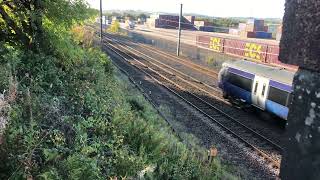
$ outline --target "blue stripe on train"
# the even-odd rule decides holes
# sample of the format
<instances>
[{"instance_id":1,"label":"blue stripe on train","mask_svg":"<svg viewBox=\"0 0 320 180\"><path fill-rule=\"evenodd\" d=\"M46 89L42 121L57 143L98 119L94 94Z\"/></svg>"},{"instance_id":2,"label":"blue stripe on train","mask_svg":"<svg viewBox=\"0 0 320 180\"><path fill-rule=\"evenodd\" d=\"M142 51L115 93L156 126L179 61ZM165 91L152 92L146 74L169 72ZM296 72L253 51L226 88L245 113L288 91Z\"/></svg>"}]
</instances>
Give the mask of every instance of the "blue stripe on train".
<instances>
[{"instance_id":1,"label":"blue stripe on train","mask_svg":"<svg viewBox=\"0 0 320 180\"><path fill-rule=\"evenodd\" d=\"M288 115L289 111L290 110L286 107L272 101L268 100L266 102L266 110L286 120L287 120Z\"/></svg>"},{"instance_id":2,"label":"blue stripe on train","mask_svg":"<svg viewBox=\"0 0 320 180\"><path fill-rule=\"evenodd\" d=\"M224 82L223 86L223 90L227 92L229 95L245 100L246 102L250 104L252 103L251 96L251 92L245 90L228 82Z\"/></svg>"},{"instance_id":3,"label":"blue stripe on train","mask_svg":"<svg viewBox=\"0 0 320 180\"><path fill-rule=\"evenodd\" d=\"M253 80L255 76L254 74L250 73L237 69L229 67L228 70L230 72L234 74L236 74L247 78Z\"/></svg>"}]
</instances>

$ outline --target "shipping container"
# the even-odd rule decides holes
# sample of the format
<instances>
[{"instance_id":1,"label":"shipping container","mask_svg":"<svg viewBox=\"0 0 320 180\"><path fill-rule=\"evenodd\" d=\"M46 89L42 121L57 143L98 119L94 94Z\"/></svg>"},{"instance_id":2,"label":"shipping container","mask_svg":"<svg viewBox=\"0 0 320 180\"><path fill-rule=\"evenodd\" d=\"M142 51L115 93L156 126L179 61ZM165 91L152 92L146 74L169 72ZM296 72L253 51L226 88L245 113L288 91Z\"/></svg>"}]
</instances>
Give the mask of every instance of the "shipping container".
<instances>
[{"instance_id":1,"label":"shipping container","mask_svg":"<svg viewBox=\"0 0 320 180\"><path fill-rule=\"evenodd\" d=\"M264 20L259 20L255 19L254 21L254 25L255 24L259 26L264 26Z\"/></svg>"},{"instance_id":2,"label":"shipping container","mask_svg":"<svg viewBox=\"0 0 320 180\"><path fill-rule=\"evenodd\" d=\"M247 22L247 24L254 24L255 20L256 19L248 19Z\"/></svg>"},{"instance_id":3,"label":"shipping container","mask_svg":"<svg viewBox=\"0 0 320 180\"><path fill-rule=\"evenodd\" d=\"M219 52L223 52L224 40L224 38L219 37L203 36L197 36L197 45L202 47L207 48L211 50Z\"/></svg>"},{"instance_id":4,"label":"shipping container","mask_svg":"<svg viewBox=\"0 0 320 180\"><path fill-rule=\"evenodd\" d=\"M268 31L266 32L273 33L277 33L278 31L278 29L280 25L276 24L270 24L272 25L268 25Z\"/></svg>"},{"instance_id":5,"label":"shipping container","mask_svg":"<svg viewBox=\"0 0 320 180\"><path fill-rule=\"evenodd\" d=\"M250 38L256 38L256 33L254 32L247 32L247 36L245 37Z\"/></svg>"},{"instance_id":6,"label":"shipping container","mask_svg":"<svg viewBox=\"0 0 320 180\"><path fill-rule=\"evenodd\" d=\"M254 24L247 24L246 27L246 29L245 29L247 32L251 32L255 30L255 28Z\"/></svg>"},{"instance_id":7,"label":"shipping container","mask_svg":"<svg viewBox=\"0 0 320 180\"><path fill-rule=\"evenodd\" d=\"M209 48L212 50L219 52L223 52L224 44L224 38L216 37L210 37Z\"/></svg>"},{"instance_id":8,"label":"shipping container","mask_svg":"<svg viewBox=\"0 0 320 180\"><path fill-rule=\"evenodd\" d=\"M241 38L247 38L247 33L248 35L247 31L240 31L239 33Z\"/></svg>"},{"instance_id":9,"label":"shipping container","mask_svg":"<svg viewBox=\"0 0 320 180\"><path fill-rule=\"evenodd\" d=\"M162 14L158 16L160 17L159 18L158 27L162 28L173 29L177 29L179 26L179 16L171 15L166 15ZM193 25L195 17L193 16L184 16L182 19L182 24L181 28L184 29L193 30L197 30Z\"/></svg>"},{"instance_id":10,"label":"shipping container","mask_svg":"<svg viewBox=\"0 0 320 180\"><path fill-rule=\"evenodd\" d=\"M266 57L267 63L273 64L275 64L279 61L279 57L278 59L280 49L278 45L268 45L267 52L267 59Z\"/></svg>"},{"instance_id":11,"label":"shipping container","mask_svg":"<svg viewBox=\"0 0 320 180\"><path fill-rule=\"evenodd\" d=\"M267 54L267 58L265 59L267 59L266 63L272 65L284 68L291 70L296 70L299 68L296 66L282 63L279 59L279 53L280 49L279 46L272 45L268 45Z\"/></svg>"},{"instance_id":12,"label":"shipping container","mask_svg":"<svg viewBox=\"0 0 320 180\"><path fill-rule=\"evenodd\" d=\"M254 31L264 31L265 29L264 25L260 26L262 25L255 25L254 27Z\"/></svg>"},{"instance_id":13,"label":"shipping container","mask_svg":"<svg viewBox=\"0 0 320 180\"><path fill-rule=\"evenodd\" d=\"M210 43L210 36L197 36L197 45L208 48Z\"/></svg>"},{"instance_id":14,"label":"shipping container","mask_svg":"<svg viewBox=\"0 0 320 180\"><path fill-rule=\"evenodd\" d=\"M195 16L184 16L184 17L189 23L194 24L195 18Z\"/></svg>"},{"instance_id":15,"label":"shipping container","mask_svg":"<svg viewBox=\"0 0 320 180\"><path fill-rule=\"evenodd\" d=\"M264 44L241 40L223 38L219 37L201 36L197 36L197 45L202 47L223 53L231 55L236 56L252 61L258 62L292 70L297 70L298 68L297 66L289 65L280 62L279 57L279 45Z\"/></svg>"},{"instance_id":16,"label":"shipping container","mask_svg":"<svg viewBox=\"0 0 320 180\"><path fill-rule=\"evenodd\" d=\"M264 26L264 32L268 32L269 27L268 26Z\"/></svg>"},{"instance_id":17,"label":"shipping container","mask_svg":"<svg viewBox=\"0 0 320 180\"><path fill-rule=\"evenodd\" d=\"M205 26L205 21L194 21L194 25L197 26L201 27L199 26Z\"/></svg>"},{"instance_id":18,"label":"shipping container","mask_svg":"<svg viewBox=\"0 0 320 180\"><path fill-rule=\"evenodd\" d=\"M235 35L239 35L239 30L237 29L231 29L233 28L229 29L229 34Z\"/></svg>"},{"instance_id":19,"label":"shipping container","mask_svg":"<svg viewBox=\"0 0 320 180\"><path fill-rule=\"evenodd\" d=\"M245 31L246 29L247 24L243 23L239 23L239 31Z\"/></svg>"},{"instance_id":20,"label":"shipping container","mask_svg":"<svg viewBox=\"0 0 320 180\"><path fill-rule=\"evenodd\" d=\"M258 32L255 32L255 36L256 38L265 39L271 39L272 38L272 34L267 32L260 31L256 31Z\"/></svg>"},{"instance_id":21,"label":"shipping container","mask_svg":"<svg viewBox=\"0 0 320 180\"><path fill-rule=\"evenodd\" d=\"M282 36L282 26L279 26L277 31L276 38L277 41L280 41Z\"/></svg>"},{"instance_id":22,"label":"shipping container","mask_svg":"<svg viewBox=\"0 0 320 180\"><path fill-rule=\"evenodd\" d=\"M225 39L224 42L224 53L238 56L255 61L264 63L266 60L266 55L267 45L260 44L247 41L231 39Z\"/></svg>"},{"instance_id":23,"label":"shipping container","mask_svg":"<svg viewBox=\"0 0 320 180\"><path fill-rule=\"evenodd\" d=\"M210 26L202 26L198 29L201 31L210 32L214 32L214 27Z\"/></svg>"},{"instance_id":24,"label":"shipping container","mask_svg":"<svg viewBox=\"0 0 320 180\"><path fill-rule=\"evenodd\" d=\"M256 37L255 32L253 32L241 31L240 33L240 37L245 38L255 38Z\"/></svg>"},{"instance_id":25,"label":"shipping container","mask_svg":"<svg viewBox=\"0 0 320 180\"><path fill-rule=\"evenodd\" d=\"M279 41L281 40L282 34L283 33L277 33L276 36L276 40Z\"/></svg>"}]
</instances>

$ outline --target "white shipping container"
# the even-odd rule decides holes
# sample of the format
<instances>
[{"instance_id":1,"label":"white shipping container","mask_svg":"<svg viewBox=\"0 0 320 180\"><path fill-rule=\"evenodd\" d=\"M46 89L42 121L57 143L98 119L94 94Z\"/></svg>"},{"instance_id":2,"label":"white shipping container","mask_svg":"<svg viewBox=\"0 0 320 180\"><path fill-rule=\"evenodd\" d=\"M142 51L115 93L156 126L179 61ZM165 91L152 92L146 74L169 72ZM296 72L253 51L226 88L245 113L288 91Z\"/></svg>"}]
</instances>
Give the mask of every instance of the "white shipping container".
<instances>
[{"instance_id":1,"label":"white shipping container","mask_svg":"<svg viewBox=\"0 0 320 180\"><path fill-rule=\"evenodd\" d=\"M205 22L203 21L194 21L194 25L200 27L200 26L204 26L205 24Z\"/></svg>"},{"instance_id":2,"label":"white shipping container","mask_svg":"<svg viewBox=\"0 0 320 180\"><path fill-rule=\"evenodd\" d=\"M270 24L272 25L268 25L268 32L273 33L277 33L280 26L281 25L274 24Z\"/></svg>"},{"instance_id":3,"label":"white shipping container","mask_svg":"<svg viewBox=\"0 0 320 180\"><path fill-rule=\"evenodd\" d=\"M239 35L240 31L237 29L229 29L229 34L235 35Z\"/></svg>"},{"instance_id":4,"label":"white shipping container","mask_svg":"<svg viewBox=\"0 0 320 180\"><path fill-rule=\"evenodd\" d=\"M244 31L246 28L247 24L245 23L239 23L239 29L240 31Z\"/></svg>"},{"instance_id":5,"label":"white shipping container","mask_svg":"<svg viewBox=\"0 0 320 180\"><path fill-rule=\"evenodd\" d=\"M276 36L276 40L279 41L281 40L282 34L283 33L278 32Z\"/></svg>"},{"instance_id":6,"label":"white shipping container","mask_svg":"<svg viewBox=\"0 0 320 180\"><path fill-rule=\"evenodd\" d=\"M247 24L254 24L255 23L255 19L248 19L247 22Z\"/></svg>"}]
</instances>

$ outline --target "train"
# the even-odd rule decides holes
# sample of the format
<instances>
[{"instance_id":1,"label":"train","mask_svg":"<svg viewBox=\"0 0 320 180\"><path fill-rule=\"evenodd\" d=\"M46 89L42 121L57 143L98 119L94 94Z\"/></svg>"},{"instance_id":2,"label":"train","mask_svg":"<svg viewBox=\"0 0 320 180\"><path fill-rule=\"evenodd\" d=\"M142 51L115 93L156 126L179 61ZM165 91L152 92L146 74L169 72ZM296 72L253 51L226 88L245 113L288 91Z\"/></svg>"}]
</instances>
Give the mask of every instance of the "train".
<instances>
[{"instance_id":1,"label":"train","mask_svg":"<svg viewBox=\"0 0 320 180\"><path fill-rule=\"evenodd\" d=\"M219 88L221 88L223 93L223 97L227 99L234 99L253 106L264 111L266 111L284 120L287 120L289 112L289 107L291 100L293 89L293 79L296 71L290 71L284 68L274 67L244 60L236 60L238 61L225 62L219 72L218 78Z\"/></svg>"}]
</instances>

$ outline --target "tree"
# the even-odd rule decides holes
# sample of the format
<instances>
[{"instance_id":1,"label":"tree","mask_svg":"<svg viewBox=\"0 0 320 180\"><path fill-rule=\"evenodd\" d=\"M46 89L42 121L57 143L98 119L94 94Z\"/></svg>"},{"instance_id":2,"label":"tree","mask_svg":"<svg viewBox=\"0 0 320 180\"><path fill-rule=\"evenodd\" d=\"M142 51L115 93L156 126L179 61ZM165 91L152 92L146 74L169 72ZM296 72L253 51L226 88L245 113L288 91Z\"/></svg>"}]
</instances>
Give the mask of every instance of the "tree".
<instances>
[{"instance_id":1,"label":"tree","mask_svg":"<svg viewBox=\"0 0 320 180\"><path fill-rule=\"evenodd\" d=\"M39 51L43 47L47 47L46 42L47 44L45 33L46 29L45 28L45 23L53 23L64 27L71 26L75 22L88 17L88 13L91 11L87 11L88 7L85 0L76 0L72 1L64 0L8 0L0 2L0 25L1 29L0 34L3 38L1 43L8 43L11 45L17 46L18 45L26 49L34 51Z\"/></svg>"},{"instance_id":2,"label":"tree","mask_svg":"<svg viewBox=\"0 0 320 180\"><path fill-rule=\"evenodd\" d=\"M138 15L138 18L142 19L146 19L147 17L147 15L143 13L142 13Z\"/></svg>"}]
</instances>

